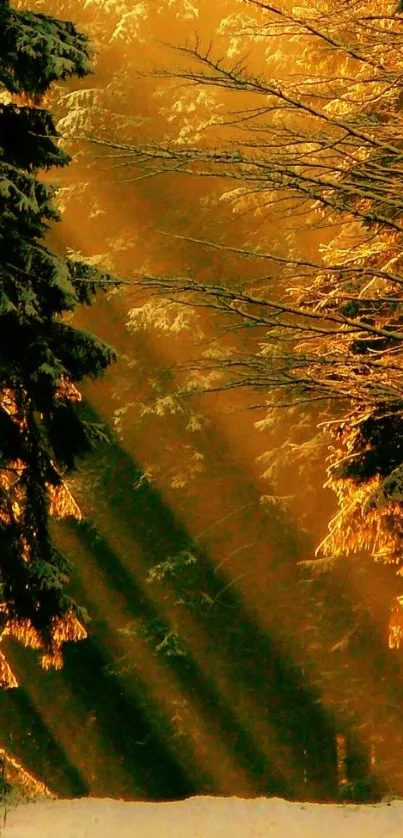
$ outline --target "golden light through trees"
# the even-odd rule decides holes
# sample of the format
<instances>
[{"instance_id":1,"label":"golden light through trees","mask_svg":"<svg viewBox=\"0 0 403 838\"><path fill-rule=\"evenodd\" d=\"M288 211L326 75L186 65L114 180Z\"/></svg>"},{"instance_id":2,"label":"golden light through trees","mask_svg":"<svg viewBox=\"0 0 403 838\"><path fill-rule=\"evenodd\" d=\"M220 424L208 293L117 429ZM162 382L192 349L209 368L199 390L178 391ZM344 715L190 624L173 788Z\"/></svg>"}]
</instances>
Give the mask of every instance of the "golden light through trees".
<instances>
[{"instance_id":1,"label":"golden light through trees","mask_svg":"<svg viewBox=\"0 0 403 838\"><path fill-rule=\"evenodd\" d=\"M119 430L119 441L73 480L83 512L92 519L93 528L61 526L59 535L76 557L77 583L94 618L93 641L129 702L120 705L101 677L92 691L75 651L56 681L46 672L46 687L23 680L38 709L93 793L161 795L154 766L141 769L149 746L130 731L137 725L136 699L142 688L148 721L160 712L158 734L194 788L221 793L326 796L337 773L336 745L361 758L368 774L367 753L375 752L375 773L384 787L401 788L399 761L403 732L400 719L401 663L387 648L387 611L397 592L394 577L365 558L386 546L393 559L399 533L389 528L392 506L380 504L383 483L379 475L357 487L352 479L332 480L340 495L341 511L326 542L326 563L348 547L358 552L351 564L336 564L333 580L314 579L297 562L312 560L335 508L330 492L322 494L329 429L316 431L316 422L339 419L350 396L358 405L335 440L332 464L358 452L354 447L362 419L385 398L391 405L400 387L399 299L400 167L398 93L401 25L387 4L360 3L293 7L248 2L125 4L122 14L114 4L54 2L36 2L39 10L71 16L95 35L98 52L96 76L59 97L60 126L67 134L108 140L112 145L75 141L76 167L61 178L65 220L57 245L74 241L75 250L143 283L134 297L130 287L96 308L95 325L123 353L117 373L84 392L91 404ZM187 548L196 550L196 564L181 570L195 587L183 590L180 573L147 583L149 569ZM184 644L184 661L155 651L167 638ZM127 747L112 724L117 706L126 708ZM65 707L80 743L75 748L61 717ZM53 710L48 693L62 683L63 703ZM163 48L152 37L190 48L188 55ZM372 344L363 357L358 341L389 341L381 353ZM159 77L137 78L136 70L166 67ZM275 408L275 400L298 402L289 415ZM190 401L184 393L188 388L215 391ZM319 398L313 415L298 403ZM140 633L144 625L157 625L153 635ZM87 311L76 322L92 323ZM91 646L87 661L98 660Z\"/></svg>"},{"instance_id":2,"label":"golden light through trees","mask_svg":"<svg viewBox=\"0 0 403 838\"><path fill-rule=\"evenodd\" d=\"M210 349L198 364L201 390L247 387L269 391L268 423L273 423L273 408L319 400L331 414L326 426L340 442L331 448L328 485L334 487L341 508L322 547L333 556L367 549L378 559L399 565L401 482L399 453L401 320L399 315L401 207L400 24L386 8L371 16L368 4L319 5L314 9L285 9L257 1L245 4L257 9L257 19L248 22L244 33L259 47L267 42L265 70L256 76L242 61L214 53L214 46L189 45L178 50L179 67L158 73L169 82L180 81L200 100L200 91L227 91L236 100L227 118L218 115L207 127L203 122L195 134L146 145L108 143L120 165L140 169L139 179L164 172L234 181L235 188L221 194L239 211L263 214L269 227L275 211L279 213L282 231L270 241L270 249L236 248L246 256L267 260L272 270L256 294L238 276L235 285L220 281L201 282L198 277L138 276L139 284L163 295L162 308L172 296L185 307L199 306L219 312L233 328L258 327L258 337L249 354L219 347L216 354ZM273 43L280 37L299 45L295 57L296 73L270 76ZM315 259L308 258L306 243L311 228L333 230L329 240L319 243ZM391 613L390 644L399 645L399 596ZM132 311L136 321L150 322L150 304ZM379 440L383 429L384 435L397 434L393 455ZM230 129L223 139L216 132L202 133L213 125ZM191 98L186 92L180 101L189 112ZM226 244L198 240L201 245L226 248ZM158 300L155 307L155 325L161 329ZM284 256L284 236L291 227L298 235L289 234ZM172 324L172 331L182 328L177 315Z\"/></svg>"}]
</instances>

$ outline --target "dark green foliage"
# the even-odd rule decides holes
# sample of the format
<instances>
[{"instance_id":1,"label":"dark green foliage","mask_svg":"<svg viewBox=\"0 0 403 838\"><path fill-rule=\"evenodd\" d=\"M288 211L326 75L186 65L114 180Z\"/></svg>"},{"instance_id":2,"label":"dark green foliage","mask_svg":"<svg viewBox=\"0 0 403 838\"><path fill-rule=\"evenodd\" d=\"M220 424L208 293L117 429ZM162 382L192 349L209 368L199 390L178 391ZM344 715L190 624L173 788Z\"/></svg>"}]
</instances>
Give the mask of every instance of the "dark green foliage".
<instances>
[{"instance_id":1,"label":"dark green foliage","mask_svg":"<svg viewBox=\"0 0 403 838\"><path fill-rule=\"evenodd\" d=\"M103 427L99 424L86 421L82 418L78 409L68 402L57 405L47 418L47 437L58 462L62 464L68 469L73 468L77 456L81 456L93 449L98 443L105 442L108 438Z\"/></svg>"},{"instance_id":2,"label":"dark green foliage","mask_svg":"<svg viewBox=\"0 0 403 838\"><path fill-rule=\"evenodd\" d=\"M46 110L35 107L0 104L0 157L13 166L30 171L53 166L65 166L69 161L69 156L60 148L56 146L52 138L57 134L51 114Z\"/></svg>"},{"instance_id":3,"label":"dark green foliage","mask_svg":"<svg viewBox=\"0 0 403 838\"><path fill-rule=\"evenodd\" d=\"M18 626L26 626L25 642L36 644L40 633L43 651L57 656L62 641L55 636L55 620L73 615L81 622L87 617L65 592L71 566L54 546L50 529L51 496L55 513L72 514L73 507L59 511L54 492L62 491L65 474L76 465L76 459L107 438L101 427L84 419L75 385L86 376L97 377L115 359L113 350L92 335L62 321L63 313L72 311L81 303L90 304L96 293L114 283L111 277L84 263L53 254L43 241L50 223L60 219L53 202L56 189L36 176L39 171L68 164L69 157L58 145L52 115L38 104L53 82L90 72L88 39L77 32L73 24L38 14L14 11L6 0L0 0L0 84L11 96L23 94L27 103L0 104L0 583L2 607L0 625L19 636ZM73 630L63 639L73 639Z\"/></svg>"},{"instance_id":4,"label":"dark green foliage","mask_svg":"<svg viewBox=\"0 0 403 838\"><path fill-rule=\"evenodd\" d=\"M88 50L88 39L76 30L72 22L57 20L48 16L26 12L17 12L11 9L7 0L0 0L0 82L9 92L28 94L33 98L41 96L47 92L53 81L65 79L73 75L83 77L91 71Z\"/></svg>"},{"instance_id":5,"label":"dark green foliage","mask_svg":"<svg viewBox=\"0 0 403 838\"><path fill-rule=\"evenodd\" d=\"M351 478L357 483L362 483L377 475L384 477L390 474L403 460L403 418L402 411L403 405L398 404L391 407L379 408L370 416L359 424L350 458L343 463L339 476L345 478Z\"/></svg>"},{"instance_id":6,"label":"dark green foliage","mask_svg":"<svg viewBox=\"0 0 403 838\"><path fill-rule=\"evenodd\" d=\"M109 275L99 270L88 264L69 258L65 261L69 272L69 277L79 302L83 304L90 305L94 297L99 290L104 290L111 287L113 281Z\"/></svg>"},{"instance_id":7,"label":"dark green foliage","mask_svg":"<svg viewBox=\"0 0 403 838\"><path fill-rule=\"evenodd\" d=\"M66 324L55 322L52 326L48 339L50 345L68 373L71 380L80 382L84 376L98 376L114 359L114 351L110 347L87 332L78 330Z\"/></svg>"}]
</instances>

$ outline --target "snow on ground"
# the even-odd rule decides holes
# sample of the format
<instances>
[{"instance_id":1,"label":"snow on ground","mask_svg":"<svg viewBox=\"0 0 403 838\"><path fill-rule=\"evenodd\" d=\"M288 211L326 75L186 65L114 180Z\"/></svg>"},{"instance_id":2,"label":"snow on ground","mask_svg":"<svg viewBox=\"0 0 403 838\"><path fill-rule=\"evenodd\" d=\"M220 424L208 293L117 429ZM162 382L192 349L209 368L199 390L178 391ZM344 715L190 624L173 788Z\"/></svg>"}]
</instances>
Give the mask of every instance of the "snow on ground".
<instances>
[{"instance_id":1,"label":"snow on ground","mask_svg":"<svg viewBox=\"0 0 403 838\"><path fill-rule=\"evenodd\" d=\"M22 804L7 812L6 825L1 831L2 838L227 838L321 838L403 838L403 799L376 805L332 805L288 802L277 798L263 798L251 799L208 797L194 797L183 801L163 803L132 802L86 798L70 800L57 800Z\"/></svg>"}]
</instances>

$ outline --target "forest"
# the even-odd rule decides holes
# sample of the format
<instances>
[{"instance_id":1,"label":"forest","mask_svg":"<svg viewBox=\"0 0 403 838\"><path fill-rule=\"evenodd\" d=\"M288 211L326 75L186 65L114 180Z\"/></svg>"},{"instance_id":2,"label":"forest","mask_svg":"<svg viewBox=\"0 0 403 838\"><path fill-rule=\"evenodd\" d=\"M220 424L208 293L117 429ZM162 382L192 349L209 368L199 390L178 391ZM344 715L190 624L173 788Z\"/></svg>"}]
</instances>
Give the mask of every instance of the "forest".
<instances>
[{"instance_id":1,"label":"forest","mask_svg":"<svg viewBox=\"0 0 403 838\"><path fill-rule=\"evenodd\" d=\"M302 0L300 5L249 0L0 0L0 637L0 792L110 798L133 800L179 800L194 795L274 796L313 802L372 802L403 793L403 556L402 254L403 210L403 11L386 0Z\"/></svg>"}]
</instances>

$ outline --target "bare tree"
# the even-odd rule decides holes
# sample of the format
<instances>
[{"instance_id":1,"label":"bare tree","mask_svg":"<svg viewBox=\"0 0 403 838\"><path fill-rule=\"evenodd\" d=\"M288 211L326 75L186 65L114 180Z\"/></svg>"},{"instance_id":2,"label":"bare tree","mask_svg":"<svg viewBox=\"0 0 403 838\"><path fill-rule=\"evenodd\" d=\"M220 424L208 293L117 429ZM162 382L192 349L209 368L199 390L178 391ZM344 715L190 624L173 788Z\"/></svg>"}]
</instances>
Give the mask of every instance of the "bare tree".
<instances>
[{"instance_id":1,"label":"bare tree","mask_svg":"<svg viewBox=\"0 0 403 838\"><path fill-rule=\"evenodd\" d=\"M273 412L280 407L320 403L322 425L333 438L329 454L329 483L337 493L339 510L320 549L327 558L364 551L401 571L403 476L402 321L403 143L402 97L403 35L400 16L385 2L328 2L293 10L257 0L244 0L248 15L226 21L236 39L254 47L260 67L265 56L267 72L254 72L252 58L215 57L215 49L196 42L178 49L181 67L156 72L179 98L218 90L226 106L226 118L220 109L209 122L161 143L142 144L99 141L131 181L172 173L201 178L216 178L222 193L236 211L263 214L272 235L271 248L230 247L219 241L193 238L200 246L231 250L241 257L257 260L268 272L206 283L193 276L135 276L134 282L153 291L155 318L161 307L177 311L178 304L195 312L200 305L221 318L223 339L207 349L186 371L182 392L247 387L262 394L259 403L268 411L262 425L273 421ZM399 596L391 609L390 646L398 646L403 632L403 615ZM228 346L228 338L243 329L247 335L246 344ZM139 325L146 311L140 306L132 311L130 324ZM323 242L312 248L312 235Z\"/></svg>"}]
</instances>

